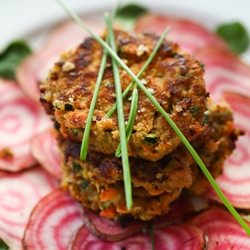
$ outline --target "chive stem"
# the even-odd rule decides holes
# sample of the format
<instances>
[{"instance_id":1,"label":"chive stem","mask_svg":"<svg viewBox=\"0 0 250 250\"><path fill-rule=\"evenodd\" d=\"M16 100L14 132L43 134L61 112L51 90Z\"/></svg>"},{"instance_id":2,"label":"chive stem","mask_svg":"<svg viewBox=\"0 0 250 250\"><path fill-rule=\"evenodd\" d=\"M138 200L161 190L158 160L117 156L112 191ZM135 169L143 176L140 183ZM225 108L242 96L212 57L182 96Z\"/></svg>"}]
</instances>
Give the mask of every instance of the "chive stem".
<instances>
[{"instance_id":1,"label":"chive stem","mask_svg":"<svg viewBox=\"0 0 250 250\"><path fill-rule=\"evenodd\" d=\"M198 155L194 149L176 125L156 100L149 92L145 87L124 62L114 52L105 41L104 41L97 35L93 32L91 30L75 13L67 8L60 0L56 0L67 13L81 26L91 34L93 38L97 40L108 52L111 56L135 81L152 103L169 123L170 125L179 137L188 150L195 160L214 189L217 194L220 198L229 211L235 218L250 237L250 229L246 223L241 217L230 203L221 190L215 181ZM127 206L128 208L128 203Z\"/></svg>"},{"instance_id":2,"label":"chive stem","mask_svg":"<svg viewBox=\"0 0 250 250\"><path fill-rule=\"evenodd\" d=\"M92 123L94 111L95 106L97 101L98 95L102 80L106 65L107 59L107 55L108 55L106 50L104 50L98 75L95 87L93 96L92 98L90 107L84 132L84 134L82 142L80 155L80 159L85 161L87 157L88 147L88 143L91 125Z\"/></svg>"},{"instance_id":3,"label":"chive stem","mask_svg":"<svg viewBox=\"0 0 250 250\"><path fill-rule=\"evenodd\" d=\"M114 79L116 95L117 110L118 118L118 123L120 138L121 151L122 159L123 174L124 184L126 203L127 209L130 210L132 206L133 203L132 198L132 185L131 180L129 160L127 147L125 126L124 115L123 102L121 85L120 78L120 74L117 62L112 57L112 63ZM112 53L116 53L116 45L113 31L112 26L112 20L109 15L110 14L106 13L105 18L107 23L108 31L108 40L110 44L110 45L114 52Z\"/></svg>"},{"instance_id":4,"label":"chive stem","mask_svg":"<svg viewBox=\"0 0 250 250\"><path fill-rule=\"evenodd\" d=\"M152 52L148 58L147 59L145 63L136 76L139 78L143 73L148 66L152 61L159 48L163 42L170 30L168 26L164 31L163 33L156 44ZM135 80L132 80L130 84L129 84L125 90L122 95L124 99L134 84L135 82ZM111 117L111 116L116 109L117 108L117 104L115 103L108 113L107 113L105 117L107 118Z\"/></svg>"},{"instance_id":5,"label":"chive stem","mask_svg":"<svg viewBox=\"0 0 250 250\"><path fill-rule=\"evenodd\" d=\"M132 133L136 116L138 104L138 91L136 85L133 90L131 103L130 110L129 118L127 124L125 131L126 129L126 142L128 143L129 140ZM120 157L121 155L121 145L120 143L115 154L116 157Z\"/></svg>"},{"instance_id":6,"label":"chive stem","mask_svg":"<svg viewBox=\"0 0 250 250\"><path fill-rule=\"evenodd\" d=\"M154 234L154 230L152 221L149 221L149 226L151 241L151 249L154 250L155 248L155 243Z\"/></svg>"}]
</instances>

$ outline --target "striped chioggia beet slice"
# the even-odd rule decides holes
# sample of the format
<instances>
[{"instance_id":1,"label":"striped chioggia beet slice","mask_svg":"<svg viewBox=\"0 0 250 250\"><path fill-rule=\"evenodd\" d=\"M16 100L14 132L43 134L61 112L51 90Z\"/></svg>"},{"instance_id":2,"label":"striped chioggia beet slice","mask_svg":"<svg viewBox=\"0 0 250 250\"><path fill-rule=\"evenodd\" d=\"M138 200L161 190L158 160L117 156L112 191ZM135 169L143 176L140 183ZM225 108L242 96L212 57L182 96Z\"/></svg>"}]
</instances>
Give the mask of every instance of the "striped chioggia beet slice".
<instances>
[{"instance_id":1,"label":"striped chioggia beet slice","mask_svg":"<svg viewBox=\"0 0 250 250\"><path fill-rule=\"evenodd\" d=\"M11 171L17 171L31 166L37 163L31 154L31 140L33 136L42 131L49 128L52 124L48 117L46 117L40 105L28 99L22 92L19 86L13 82L5 80L0 80L0 139L0 169Z\"/></svg>"},{"instance_id":2,"label":"striped chioggia beet slice","mask_svg":"<svg viewBox=\"0 0 250 250\"><path fill-rule=\"evenodd\" d=\"M226 47L225 43L216 35L207 29L196 22L186 19L177 18L169 16L165 16L149 13L141 16L138 20L135 26L135 31L149 31L154 32L159 35L161 35L167 26L171 26L171 30L168 35L166 39L173 41L177 41L183 51L188 51L186 52L193 53L197 49L206 45L211 44L222 47Z\"/></svg>"},{"instance_id":3,"label":"striped chioggia beet slice","mask_svg":"<svg viewBox=\"0 0 250 250\"><path fill-rule=\"evenodd\" d=\"M220 47L212 46L206 46L195 53L195 57L201 61L205 66L205 75L206 87L208 91L209 91L213 101L218 102L221 98L223 92L228 91L250 96L250 66L241 61L237 56L228 50Z\"/></svg>"},{"instance_id":4,"label":"striped chioggia beet slice","mask_svg":"<svg viewBox=\"0 0 250 250\"><path fill-rule=\"evenodd\" d=\"M229 212L221 208L214 207L205 211L194 217L191 221L192 224L202 229L207 234L208 238L208 249L211 250L228 250L226 249L249 250L250 248L250 238L243 229Z\"/></svg>"},{"instance_id":5,"label":"striped chioggia beet slice","mask_svg":"<svg viewBox=\"0 0 250 250\"><path fill-rule=\"evenodd\" d=\"M189 224L179 224L177 225L171 226L159 229L154 229L155 249L160 250L197 250L204 249L206 243L205 241L204 232L196 227ZM78 232L70 248L68 249L75 250L83 250L87 249L96 250L101 250L105 249L114 250L126 249L147 250L152 250L152 242L151 237L149 233L139 233L127 238L117 242L110 242L102 240L90 233L88 229L83 225Z\"/></svg>"},{"instance_id":6,"label":"striped chioggia beet slice","mask_svg":"<svg viewBox=\"0 0 250 250\"><path fill-rule=\"evenodd\" d=\"M44 80L46 78L48 71L53 65L53 63L59 60L60 55L63 51L71 49L75 46L83 42L83 41L89 34L81 27L75 22L71 20L61 23L53 28L50 33L44 46L37 52L32 55L27 57L22 63L17 70L16 76L18 82L26 95L33 100L38 102L40 97L40 93L38 87L39 81ZM104 24L98 21L90 19L86 19L88 20L84 20L91 28L95 33L100 34L104 28Z\"/></svg>"},{"instance_id":7,"label":"striped chioggia beet slice","mask_svg":"<svg viewBox=\"0 0 250 250\"><path fill-rule=\"evenodd\" d=\"M55 177L60 180L62 178L61 163L61 159L58 147L57 146L56 140L52 130L48 130L41 134L40 134L32 139L31 150L33 156L49 173Z\"/></svg>"},{"instance_id":8,"label":"striped chioggia beet slice","mask_svg":"<svg viewBox=\"0 0 250 250\"><path fill-rule=\"evenodd\" d=\"M23 245L24 249L31 250L67 250L70 241L73 236L79 228L83 225L82 214L82 209L78 202L71 197L68 192L58 189L56 189L39 201L39 202L35 207L32 212L27 226L25 232L23 239Z\"/></svg>"},{"instance_id":9,"label":"striped chioggia beet slice","mask_svg":"<svg viewBox=\"0 0 250 250\"><path fill-rule=\"evenodd\" d=\"M144 221L136 220L132 220L128 221L124 227L118 226L113 220L105 218L97 214L96 214L89 210L84 211L84 215L85 213L84 220L85 224L89 231L90 231L99 238L103 239L107 241L118 241L128 237L142 231L142 228L149 228L149 223ZM155 228L160 228L182 221L184 216L194 210L190 197L183 195L180 197L171 204L169 213L165 215L155 219L152 222ZM182 205L185 204L185 206Z\"/></svg>"},{"instance_id":10,"label":"striped chioggia beet slice","mask_svg":"<svg viewBox=\"0 0 250 250\"><path fill-rule=\"evenodd\" d=\"M21 242L24 232L26 226L28 222L29 217L32 210L38 201L43 197L59 186L58 181L50 175L41 167L34 168L17 173L12 173L0 171L0 236L12 250L18 250L22 249Z\"/></svg>"},{"instance_id":11,"label":"striped chioggia beet slice","mask_svg":"<svg viewBox=\"0 0 250 250\"><path fill-rule=\"evenodd\" d=\"M229 103L234 111L234 118L235 126L239 128L245 132L244 135L239 137L236 143L236 148L233 153L226 161L224 164L224 170L222 174L216 180L219 186L229 200L233 206L240 208L250 208L250 125L250 98L235 93L231 93L227 92L224 95L225 100ZM208 193L210 198L220 201L219 197L217 196L212 188L210 188Z\"/></svg>"}]
</instances>

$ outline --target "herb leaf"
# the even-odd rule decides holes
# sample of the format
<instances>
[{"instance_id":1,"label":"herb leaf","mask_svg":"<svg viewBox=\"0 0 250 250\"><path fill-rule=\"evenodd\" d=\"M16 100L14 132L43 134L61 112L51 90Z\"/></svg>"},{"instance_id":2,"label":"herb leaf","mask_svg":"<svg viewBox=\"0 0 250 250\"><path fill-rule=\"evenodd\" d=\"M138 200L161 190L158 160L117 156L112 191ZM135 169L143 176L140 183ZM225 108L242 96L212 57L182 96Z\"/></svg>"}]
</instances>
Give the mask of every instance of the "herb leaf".
<instances>
[{"instance_id":1,"label":"herb leaf","mask_svg":"<svg viewBox=\"0 0 250 250\"><path fill-rule=\"evenodd\" d=\"M196 106L192 106L190 107L190 111L194 116L197 115L200 109L200 106L198 105Z\"/></svg>"},{"instance_id":2,"label":"herb leaf","mask_svg":"<svg viewBox=\"0 0 250 250\"><path fill-rule=\"evenodd\" d=\"M232 22L234 23L223 24L217 27L216 32L229 46L235 53L240 54L246 51L248 48L250 42L249 39L249 35L246 29L241 23L237 22Z\"/></svg>"},{"instance_id":3,"label":"herb leaf","mask_svg":"<svg viewBox=\"0 0 250 250\"><path fill-rule=\"evenodd\" d=\"M5 242L1 239L0 240L0 250L8 250L9 248Z\"/></svg>"},{"instance_id":4,"label":"herb leaf","mask_svg":"<svg viewBox=\"0 0 250 250\"><path fill-rule=\"evenodd\" d=\"M143 143L144 142L148 144L155 144L157 141L157 136L154 134L149 134L143 139Z\"/></svg>"},{"instance_id":5,"label":"herb leaf","mask_svg":"<svg viewBox=\"0 0 250 250\"><path fill-rule=\"evenodd\" d=\"M14 41L8 45L6 49L0 53L0 77L7 78L5 79L15 80L15 73L16 69L25 57L31 53L31 50L27 44L23 41L17 40L18 41Z\"/></svg>"},{"instance_id":6,"label":"herb leaf","mask_svg":"<svg viewBox=\"0 0 250 250\"><path fill-rule=\"evenodd\" d=\"M128 30L132 30L134 26L134 24L139 15L140 15L148 10L144 7L143 6L131 3L132 4L128 4L119 9L118 10L116 14L115 19L117 21L122 25L123 29Z\"/></svg>"}]
</instances>

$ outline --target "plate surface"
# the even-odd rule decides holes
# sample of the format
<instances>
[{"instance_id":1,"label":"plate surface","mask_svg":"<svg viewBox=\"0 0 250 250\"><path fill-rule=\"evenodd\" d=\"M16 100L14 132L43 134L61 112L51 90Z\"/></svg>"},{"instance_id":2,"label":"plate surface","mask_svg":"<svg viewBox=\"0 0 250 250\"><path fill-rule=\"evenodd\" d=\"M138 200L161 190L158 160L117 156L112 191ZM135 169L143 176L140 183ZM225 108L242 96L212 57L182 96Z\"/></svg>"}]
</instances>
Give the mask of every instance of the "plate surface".
<instances>
[{"instance_id":1,"label":"plate surface","mask_svg":"<svg viewBox=\"0 0 250 250\"><path fill-rule=\"evenodd\" d=\"M50 0L37 1L31 0L0 0L0 25L1 29L0 36L0 50L2 50L11 40L20 38L28 40L35 49L39 46L39 40L45 35L47 30L53 25L63 19L67 18L67 15L57 3L56 1ZM250 1L242 0L235 0L231 1L225 0L211 0L207 1L193 0L153 0L131 0L129 1L123 1L122 3L134 2L144 5L157 12L170 14L172 15L190 18L196 20L205 25L212 30L220 23L235 21L241 21L248 29L250 34L250 17L249 13L250 5ZM84 15L100 14L104 11L109 10L119 1L116 0L108 0L104 1L98 0L85 1L79 0L64 0L64 3L79 14ZM250 50L243 56L244 60L250 63Z\"/></svg>"}]
</instances>

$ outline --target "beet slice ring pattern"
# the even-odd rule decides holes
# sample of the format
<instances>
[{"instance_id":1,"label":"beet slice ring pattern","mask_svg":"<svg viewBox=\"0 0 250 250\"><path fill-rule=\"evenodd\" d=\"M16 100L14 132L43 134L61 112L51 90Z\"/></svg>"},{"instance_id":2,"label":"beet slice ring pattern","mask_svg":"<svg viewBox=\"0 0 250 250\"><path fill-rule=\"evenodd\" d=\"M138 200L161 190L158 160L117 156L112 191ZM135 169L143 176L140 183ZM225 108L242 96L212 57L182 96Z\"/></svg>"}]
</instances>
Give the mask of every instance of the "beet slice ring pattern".
<instances>
[{"instance_id":1,"label":"beet slice ring pattern","mask_svg":"<svg viewBox=\"0 0 250 250\"><path fill-rule=\"evenodd\" d=\"M23 240L23 245L24 249L31 250L42 250L49 249L64 250L68 249L69 242L73 236L76 231L83 225L82 214L82 209L78 203L70 196L68 192L63 191L59 189L56 189L48 195L39 201L39 202L33 210L30 217L29 222L26 228Z\"/></svg>"},{"instance_id":2,"label":"beet slice ring pattern","mask_svg":"<svg viewBox=\"0 0 250 250\"><path fill-rule=\"evenodd\" d=\"M34 158L52 175L58 179L62 179L61 162L61 158L59 152L59 150L56 144L56 140L54 135L53 137L52 131L49 130L33 138L31 146L31 151Z\"/></svg>"},{"instance_id":3,"label":"beet slice ring pattern","mask_svg":"<svg viewBox=\"0 0 250 250\"><path fill-rule=\"evenodd\" d=\"M204 27L193 21L185 19L180 19L168 16L163 16L149 13L141 16L136 23L135 28L136 31L151 31L157 34L157 35L161 35L167 26L171 26L171 30L166 39L173 41L178 41L178 43L183 50L192 53L197 49L204 46L209 44L213 44L220 47L226 47L225 43L217 36L213 33L208 30Z\"/></svg>"},{"instance_id":4,"label":"beet slice ring pattern","mask_svg":"<svg viewBox=\"0 0 250 250\"><path fill-rule=\"evenodd\" d=\"M36 167L22 172L16 173L11 173L0 171L0 218L0 238L2 238L11 249L16 250L22 249L21 242L25 228L28 222L28 219L33 208L40 199L59 186L58 181L49 175L45 170L40 167Z\"/></svg>"},{"instance_id":5,"label":"beet slice ring pattern","mask_svg":"<svg viewBox=\"0 0 250 250\"><path fill-rule=\"evenodd\" d=\"M5 80L0 80L0 139L1 137L0 146L0 169L11 171L17 171L34 165L36 162L32 156L30 150L31 145L30 144L31 138L36 134L51 126L49 118L44 115L44 111L41 109L40 105L28 99L22 92L17 84L13 82Z\"/></svg>"},{"instance_id":6,"label":"beet slice ring pattern","mask_svg":"<svg viewBox=\"0 0 250 250\"><path fill-rule=\"evenodd\" d=\"M42 49L36 53L32 55L27 57L19 67L16 74L17 80L25 94L34 101L39 102L40 94L38 86L39 82L45 78L49 69L52 67L54 62L58 60L61 52L67 50L71 49L75 46L82 42L83 42L84 38L88 36L88 33L76 23L71 20L70 21L66 21L53 28L50 35L47 40L46 43ZM100 33L103 29L104 25L95 20L87 19L89 20L84 20L96 33Z\"/></svg>"},{"instance_id":7,"label":"beet slice ring pattern","mask_svg":"<svg viewBox=\"0 0 250 250\"><path fill-rule=\"evenodd\" d=\"M191 220L191 223L205 231L207 233L208 239L209 250L235 249L250 250L250 238L234 218L228 211L218 208L213 208L203 212Z\"/></svg>"},{"instance_id":8,"label":"beet slice ring pattern","mask_svg":"<svg viewBox=\"0 0 250 250\"><path fill-rule=\"evenodd\" d=\"M250 98L240 95L233 93L224 93L224 97L234 110L234 119L236 127L237 127L245 131L245 136L240 136L236 144L236 148L231 156L227 160L224 165L224 170L222 175L217 178L217 183L228 199L233 206L241 208L250 208L250 147L249 149L250 141L250 130L249 126L250 122ZM210 198L214 199L221 202L218 196L217 196L212 188L210 188L208 193Z\"/></svg>"},{"instance_id":9,"label":"beet slice ring pattern","mask_svg":"<svg viewBox=\"0 0 250 250\"><path fill-rule=\"evenodd\" d=\"M195 57L200 60L205 64L205 73L204 77L206 82L206 88L210 93L213 100L217 102L221 99L223 92L228 91L250 96L250 66L244 63L234 54L230 51L226 49L219 47L211 46L207 46L202 48L195 53Z\"/></svg>"},{"instance_id":10,"label":"beet slice ring pattern","mask_svg":"<svg viewBox=\"0 0 250 250\"><path fill-rule=\"evenodd\" d=\"M206 244L204 234L205 233L198 228L188 224L181 224L154 230L155 240L155 249L160 250L196 250L204 249ZM110 242L101 240L90 233L86 227L82 226L76 235L75 239L69 249L74 250L83 250L87 249L100 250L107 249L111 250L124 249L149 250L151 249L152 244L150 235L147 233L139 233L127 238L117 242Z\"/></svg>"}]
</instances>

